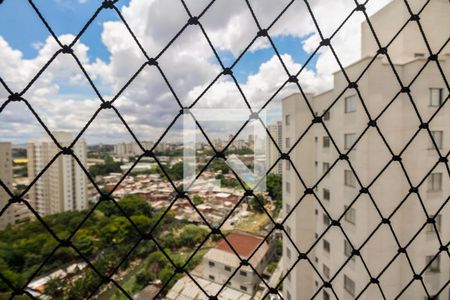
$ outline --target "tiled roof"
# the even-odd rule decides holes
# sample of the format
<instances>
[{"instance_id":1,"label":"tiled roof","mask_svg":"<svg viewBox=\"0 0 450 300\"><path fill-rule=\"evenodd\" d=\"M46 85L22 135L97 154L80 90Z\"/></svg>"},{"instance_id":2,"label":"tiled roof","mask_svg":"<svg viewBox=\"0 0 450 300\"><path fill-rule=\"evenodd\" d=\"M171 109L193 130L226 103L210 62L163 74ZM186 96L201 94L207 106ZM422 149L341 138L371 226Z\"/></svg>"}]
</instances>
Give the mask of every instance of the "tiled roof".
<instances>
[{"instance_id":1,"label":"tiled roof","mask_svg":"<svg viewBox=\"0 0 450 300\"><path fill-rule=\"evenodd\" d=\"M235 251L242 257L249 257L260 243L263 239L260 237L243 232L239 231L234 231L227 236L226 237L227 241L231 244ZM216 244L215 248L221 250L229 252L234 254L234 252L229 245L225 240L221 240L220 242Z\"/></svg>"}]
</instances>

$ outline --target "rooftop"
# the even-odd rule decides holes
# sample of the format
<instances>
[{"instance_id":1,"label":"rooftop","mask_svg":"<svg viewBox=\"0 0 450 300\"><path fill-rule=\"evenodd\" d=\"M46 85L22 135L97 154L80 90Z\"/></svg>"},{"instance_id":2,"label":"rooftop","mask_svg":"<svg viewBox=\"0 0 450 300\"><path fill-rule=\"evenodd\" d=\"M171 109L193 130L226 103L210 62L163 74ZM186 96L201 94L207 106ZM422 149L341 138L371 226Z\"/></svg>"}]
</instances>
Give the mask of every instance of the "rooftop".
<instances>
[{"instance_id":1,"label":"rooftop","mask_svg":"<svg viewBox=\"0 0 450 300\"><path fill-rule=\"evenodd\" d=\"M240 231L234 231L229 234L226 238L229 244L224 240L222 240L215 246L215 250L216 249L228 252L234 254L234 251L230 248L229 243L241 257L249 257L258 246L263 239L260 237L253 235Z\"/></svg>"}]
</instances>

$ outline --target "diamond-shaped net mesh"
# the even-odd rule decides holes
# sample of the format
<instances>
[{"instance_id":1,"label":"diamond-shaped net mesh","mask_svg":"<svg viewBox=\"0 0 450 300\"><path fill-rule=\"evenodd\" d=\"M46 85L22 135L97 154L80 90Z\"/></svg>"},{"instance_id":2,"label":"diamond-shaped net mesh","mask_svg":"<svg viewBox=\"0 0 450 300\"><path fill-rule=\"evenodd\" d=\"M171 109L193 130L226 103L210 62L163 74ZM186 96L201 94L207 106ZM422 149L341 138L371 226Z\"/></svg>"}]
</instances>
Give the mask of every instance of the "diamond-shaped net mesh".
<instances>
[{"instance_id":1,"label":"diamond-shaped net mesh","mask_svg":"<svg viewBox=\"0 0 450 300\"><path fill-rule=\"evenodd\" d=\"M115 286L123 296L129 299L133 297L121 283L117 276L143 246L161 254L161 262L167 266L168 273L154 298L164 297L171 285L183 275L188 277L204 295L204 299L220 299L229 281L247 266L253 272L265 288L261 299L290 299L283 290L283 283L288 280L295 269L305 265L318 280L310 298L341 299L342 292L335 282L340 279L347 290L351 290L355 299L363 297L375 285L380 299L399 299L410 286L418 282L423 289L424 298L435 299L448 292L449 274L442 274L444 284L433 288L433 293L426 282L426 271L437 262L449 268L448 236L442 236L442 227L448 224L447 220L437 218L448 206L449 196L444 194L439 200L439 209L429 212L421 190L436 168L443 166L442 185L448 184L448 152L443 154L441 144L429 126L443 111L449 99L449 86L440 54L450 41L448 36L438 50L433 52L421 23L421 14L432 1L425 1L418 12L413 12L407 0L402 1L410 16L389 41L382 43L366 11L369 0L362 2L354 1L354 6L348 15L335 15L342 21L329 36L325 36L309 0L301 0L320 38L314 50L301 69L294 73L290 71L269 32L292 8L295 1L289 1L266 27L262 26L249 0L243 0L257 28L256 34L232 63L225 63L202 24L202 18L219 0L210 2L197 15L193 14L184 0L180 0L188 19L153 58L132 29L116 5L119 0L104 0L73 40L66 45L62 42L33 1L29 0L29 5L56 42L59 48L21 91L12 90L4 79L0 78L1 85L10 95L0 108L0 116L8 106L16 102L24 103L57 147L58 151L34 179L17 195L1 180L0 185L11 198L0 212L1 217L13 205L20 203L26 206L55 241L52 248L37 269L29 270L25 282L15 281L8 275L9 270L1 268L0 279L11 292L9 298L22 297L37 298L27 287L34 278L48 270L47 264L57 255L71 255L82 260L89 268L81 276L92 277L89 293L75 298L92 298L109 285ZM250 117L222 149L218 149L199 122L196 122L213 153L198 174L197 178L217 160L225 160L227 150L252 119L259 121L280 155L266 174L283 161L289 165L303 191L301 197L277 221L252 190L235 174L236 180L245 192L223 219L213 225L198 208L192 196L180 187L158 156L157 148L178 119L195 107L208 91L222 76L229 76L242 97L242 101L248 109ZM74 60L98 98L99 105L92 117L69 145L61 145L26 94L59 56L69 56ZM144 62L112 99L106 101L73 49L104 9L114 11L145 58ZM55 233L51 220L40 216L37 210L24 197L59 157L72 157L98 193L98 200L86 214L80 215L77 225L63 237ZM131 166L109 190L101 189L95 179L78 157L74 147L103 110L111 110L121 121L142 153ZM149 69L155 69L176 101L179 110L154 144L149 147L140 140L138 131L130 127L125 115L116 108L116 102L141 73ZM183 105L165 72L158 62L163 54L168 51L190 26L198 27L222 69L189 106ZM114 193L143 158L153 158L173 189L171 202L157 217L155 223L144 226L123 209ZM260 39L267 40L286 73L283 82L260 109L254 109L248 100L233 70L248 51ZM306 108L310 121L286 149L279 145L259 116L287 85L294 85L301 95L298 99ZM306 93L299 79L305 71L306 66L322 49L329 49L342 73L345 87L319 114L314 111L310 95ZM119 259L108 264L99 264L95 256L81 249L78 236L100 209L113 211L122 218L127 230L127 239L117 242L113 248ZM254 196L255 203L271 222L268 233L250 255L242 258L227 237L222 228L233 213L247 198ZM356 76L349 75L333 45L334 38L356 13L364 16L377 49ZM176 222L170 215L171 209L181 201L187 201L199 219L209 230L181 262L175 260L159 230L169 222ZM224 284L214 293L207 292L204 281L192 275L190 265L202 248L211 241L222 240L239 259L241 265L228 273ZM328 135L328 145L336 151L335 160L327 165L322 175L312 185L302 178L303 172L292 157L296 151L300 152L303 139L318 125ZM407 82L403 80L390 56L390 47L404 30L411 24L419 28L421 40L428 50L419 69ZM366 117L366 124L345 148L341 147L327 120L329 114L337 104L344 102L344 93L354 91ZM365 96L358 84L371 67L382 56L394 76L394 84L399 87L392 99L387 99L378 114L371 113ZM379 121L400 96L406 96L417 118L418 126L401 149L393 149L385 135L389 128L380 128ZM282 233L284 245L289 244L296 253L278 280L268 280L252 263L252 259L276 233ZM317 189L341 163L349 170L345 177L360 191L354 194L345 209L337 215L330 211ZM287 230L286 223L295 216L295 212L303 209L302 200L312 198L324 216L325 228L306 249L301 237L291 238L293 227ZM352 161L351 154L364 150L357 147L369 132L375 131L390 157L382 169L368 182L361 177L361 168ZM425 119L419 110L412 89L421 79L421 75L428 65L434 65L446 87L441 92L442 99L431 116ZM390 199L395 205L389 213L383 212L370 190L390 167L395 164L400 167L408 185L408 191L402 199ZM420 180L412 179L402 158L418 136L424 132L429 136L436 159ZM380 218L373 222L371 232L357 245L353 243L343 222L362 197L367 198ZM391 220L412 195L417 198L425 218L422 226L406 242L398 237ZM347 258L335 269L320 268L311 254L323 245L324 237L331 230L339 232L346 244ZM381 229L393 237L398 250L389 254L390 259L374 273L364 253L365 247ZM419 269L414 266L415 254L408 250L420 234L426 230L432 230L437 238L426 265ZM402 286L396 286L393 294L386 294L381 283L383 276L401 258L406 260L410 275ZM360 261L367 277L367 284L355 290L354 284L343 274L346 267L356 260ZM445 32L446 28L434 28Z\"/></svg>"}]
</instances>

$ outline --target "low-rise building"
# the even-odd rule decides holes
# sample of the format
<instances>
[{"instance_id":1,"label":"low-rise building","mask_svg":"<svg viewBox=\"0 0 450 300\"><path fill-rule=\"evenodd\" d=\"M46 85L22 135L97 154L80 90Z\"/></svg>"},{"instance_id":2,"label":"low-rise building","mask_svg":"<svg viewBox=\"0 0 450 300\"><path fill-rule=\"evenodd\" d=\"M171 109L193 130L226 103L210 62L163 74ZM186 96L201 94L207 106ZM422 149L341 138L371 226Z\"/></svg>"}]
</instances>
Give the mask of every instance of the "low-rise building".
<instances>
[{"instance_id":1,"label":"low-rise building","mask_svg":"<svg viewBox=\"0 0 450 300\"><path fill-rule=\"evenodd\" d=\"M260 279L250 266L244 266L240 267L241 261L236 254L242 259L248 260L255 270L261 275L271 258L272 254L271 248L268 242L261 237L240 231L234 231L226 237L226 241L222 240L216 244L216 246L208 251L203 258L203 277L208 280L221 284L227 284L227 287L243 292L250 295L254 295L260 283ZM229 281L229 279L238 267L239 269Z\"/></svg>"}]
</instances>

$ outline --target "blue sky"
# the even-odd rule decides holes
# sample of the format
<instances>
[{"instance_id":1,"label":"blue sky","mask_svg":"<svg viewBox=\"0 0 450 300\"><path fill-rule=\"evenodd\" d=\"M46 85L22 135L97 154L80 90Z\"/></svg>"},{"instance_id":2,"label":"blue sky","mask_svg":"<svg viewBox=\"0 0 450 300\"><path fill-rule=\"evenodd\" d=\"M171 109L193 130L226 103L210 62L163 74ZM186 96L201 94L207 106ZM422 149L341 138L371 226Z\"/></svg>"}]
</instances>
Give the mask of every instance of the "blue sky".
<instances>
[{"instance_id":1,"label":"blue sky","mask_svg":"<svg viewBox=\"0 0 450 300\"><path fill-rule=\"evenodd\" d=\"M32 8L28 1L22 0L4 0L0 7L0 34L13 48L18 49L22 52L25 58L34 58L37 54L37 50L33 45L37 43L43 43L49 35L49 33ZM51 27L57 35L70 33L76 35L82 28L82 27L93 14L101 1L88 0L84 3L80 3L76 0L44 0L34 2ZM119 19L117 15L113 10L103 10L98 16L80 40L90 46L90 59L99 57L106 61L110 58L107 48L101 42L102 23L106 21ZM128 4L130 0L120 0L118 6L120 7ZM10 13L17 12L17 14Z\"/></svg>"},{"instance_id":2,"label":"blue sky","mask_svg":"<svg viewBox=\"0 0 450 300\"><path fill-rule=\"evenodd\" d=\"M0 35L9 43L12 48L20 50L24 58L29 59L36 57L39 44L43 44L49 35L49 33L26 0L4 0L0 7ZM57 35L70 33L76 35L85 23L95 11L101 1L88 0L84 3L80 3L76 0L44 0L34 2ZM80 40L90 48L89 57L91 61L98 58L108 63L110 55L105 45L101 42L102 24L106 21L117 20L118 16L111 10L103 10L91 25ZM234 72L239 82L246 82L248 76L257 73L261 64L269 60L275 53L271 47L252 52L248 52L235 67ZM302 48L302 39L291 36L276 36L273 40L281 54L290 54L297 63L303 64L309 56ZM233 54L229 51L220 51L220 57L227 66L234 61ZM128 4L131 0L120 0L117 5L120 7ZM307 67L314 70L317 58L314 58ZM10 12L20 12L14 15Z\"/></svg>"}]
</instances>

